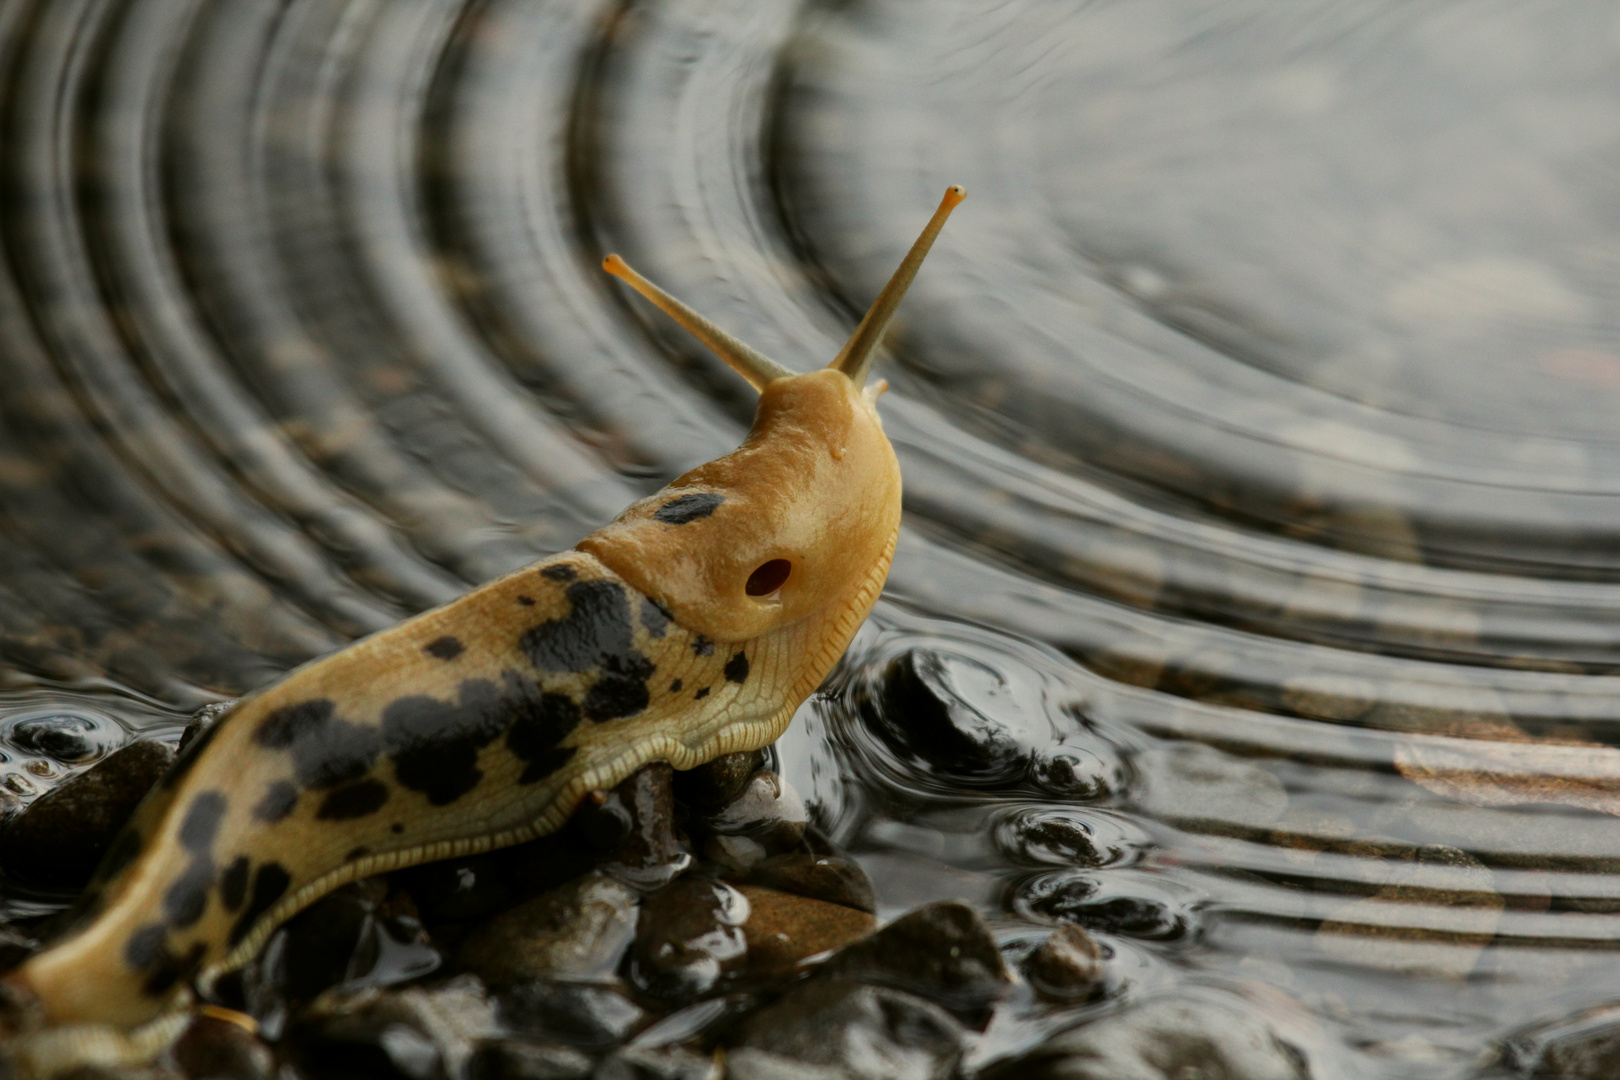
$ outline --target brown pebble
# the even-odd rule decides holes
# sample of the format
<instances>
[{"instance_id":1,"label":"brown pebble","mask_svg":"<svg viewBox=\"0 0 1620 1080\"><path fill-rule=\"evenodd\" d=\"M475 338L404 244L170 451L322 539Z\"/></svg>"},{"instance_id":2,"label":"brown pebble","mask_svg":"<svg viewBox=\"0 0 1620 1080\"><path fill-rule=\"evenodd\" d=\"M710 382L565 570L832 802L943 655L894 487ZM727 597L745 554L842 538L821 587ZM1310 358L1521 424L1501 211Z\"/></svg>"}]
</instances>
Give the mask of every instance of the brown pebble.
<instances>
[{"instance_id":1,"label":"brown pebble","mask_svg":"<svg viewBox=\"0 0 1620 1080\"><path fill-rule=\"evenodd\" d=\"M1097 989L1102 977L1102 960L1099 947L1085 930L1075 924L1066 924L1060 927L1027 957L1022 968L1034 991L1052 1001L1073 1002L1090 997Z\"/></svg>"},{"instance_id":2,"label":"brown pebble","mask_svg":"<svg viewBox=\"0 0 1620 1080\"><path fill-rule=\"evenodd\" d=\"M260 1080L274 1073L274 1057L268 1046L241 1024L212 1015L203 1014L195 1017L172 1047L172 1054L175 1064L184 1076L197 1080Z\"/></svg>"},{"instance_id":3,"label":"brown pebble","mask_svg":"<svg viewBox=\"0 0 1620 1080\"><path fill-rule=\"evenodd\" d=\"M462 966L496 987L543 976L591 976L611 972L636 931L637 899L634 890L610 877L596 873L558 887L482 923L462 942L457 956Z\"/></svg>"},{"instance_id":4,"label":"brown pebble","mask_svg":"<svg viewBox=\"0 0 1620 1080\"><path fill-rule=\"evenodd\" d=\"M744 884L736 887L749 900L750 914L742 929L747 943L747 970L758 975L785 973L800 961L816 954L839 948L868 934L876 927L874 915L842 905L754 885Z\"/></svg>"},{"instance_id":5,"label":"brown pebble","mask_svg":"<svg viewBox=\"0 0 1620 1080\"><path fill-rule=\"evenodd\" d=\"M858 864L836 856L816 855L802 852L785 854L765 859L752 868L746 879L749 883L852 908L869 914L876 911L875 894L870 880Z\"/></svg>"}]
</instances>

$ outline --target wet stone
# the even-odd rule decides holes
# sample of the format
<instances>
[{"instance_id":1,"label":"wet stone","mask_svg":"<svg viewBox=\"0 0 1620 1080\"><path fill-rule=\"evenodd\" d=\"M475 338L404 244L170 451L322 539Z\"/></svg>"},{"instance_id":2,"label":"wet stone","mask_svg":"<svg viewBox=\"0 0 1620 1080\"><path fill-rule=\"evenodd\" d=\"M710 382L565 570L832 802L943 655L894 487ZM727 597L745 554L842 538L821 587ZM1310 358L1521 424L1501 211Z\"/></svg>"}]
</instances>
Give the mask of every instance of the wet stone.
<instances>
[{"instance_id":1,"label":"wet stone","mask_svg":"<svg viewBox=\"0 0 1620 1080\"><path fill-rule=\"evenodd\" d=\"M675 1000L692 998L708 993L727 975L741 968L747 945L742 927L749 917L749 904L740 891L723 883L689 876L673 882L643 902L631 954L630 977L638 989L652 997Z\"/></svg>"},{"instance_id":2,"label":"wet stone","mask_svg":"<svg viewBox=\"0 0 1620 1080\"><path fill-rule=\"evenodd\" d=\"M746 970L755 975L786 974L805 958L842 947L871 933L876 921L872 914L849 907L753 885L744 884L737 887L749 903L749 915L743 928L747 949Z\"/></svg>"},{"instance_id":3,"label":"wet stone","mask_svg":"<svg viewBox=\"0 0 1620 1080\"><path fill-rule=\"evenodd\" d=\"M1253 1006L1241 1001L1226 1002L1180 994L1152 1000L1051 1037L1029 1054L996 1064L979 1075L984 1080L1106 1080L1128 1077L1132 1080L1187 1080L1194 1077L1227 1080L1307 1080L1310 1075L1305 1055L1262 1020Z\"/></svg>"},{"instance_id":4,"label":"wet stone","mask_svg":"<svg viewBox=\"0 0 1620 1080\"><path fill-rule=\"evenodd\" d=\"M391 875L412 897L424 919L431 924L483 918L510 906L517 897L500 852L421 864Z\"/></svg>"},{"instance_id":5,"label":"wet stone","mask_svg":"<svg viewBox=\"0 0 1620 1080\"><path fill-rule=\"evenodd\" d=\"M194 1018L170 1050L175 1065L182 1074L192 1080L265 1080L275 1073L274 1055L267 1044L240 1024L214 1016L203 1014Z\"/></svg>"},{"instance_id":6,"label":"wet stone","mask_svg":"<svg viewBox=\"0 0 1620 1080\"><path fill-rule=\"evenodd\" d=\"M391 894L384 878L366 878L333 891L290 920L278 934L281 938L279 973L274 976L280 992L292 1001L308 1001L335 985L366 977L395 981L436 970L442 961L437 949L429 943L413 907L403 895Z\"/></svg>"},{"instance_id":7,"label":"wet stone","mask_svg":"<svg viewBox=\"0 0 1620 1080\"><path fill-rule=\"evenodd\" d=\"M870 913L876 912L875 894L870 879L857 863L835 856L800 853L789 853L765 859L751 868L745 879L748 883L844 906Z\"/></svg>"},{"instance_id":8,"label":"wet stone","mask_svg":"<svg viewBox=\"0 0 1620 1080\"><path fill-rule=\"evenodd\" d=\"M714 1056L677 1046L644 1047L630 1046L613 1052L601 1061L593 1075L593 1080L722 1080L723 1071L719 1062Z\"/></svg>"},{"instance_id":9,"label":"wet stone","mask_svg":"<svg viewBox=\"0 0 1620 1080\"><path fill-rule=\"evenodd\" d=\"M141 800L173 762L175 751L165 744L149 740L137 740L44 795L0 829L0 862L9 874L44 885L83 886Z\"/></svg>"},{"instance_id":10,"label":"wet stone","mask_svg":"<svg viewBox=\"0 0 1620 1080\"><path fill-rule=\"evenodd\" d=\"M533 1038L558 1042L586 1051L601 1052L620 1043L645 1023L646 1013L622 993L610 986L579 982L536 980L505 990L499 997L501 1022L516 1033Z\"/></svg>"},{"instance_id":11,"label":"wet stone","mask_svg":"<svg viewBox=\"0 0 1620 1080\"><path fill-rule=\"evenodd\" d=\"M817 978L799 985L740 1024L729 1040L734 1047L762 1051L775 1057L835 1070L847 1080L934 1080L955 1076L962 1054L965 1030L946 1012L930 1002L895 989L846 980ZM756 1060L744 1053L744 1077L794 1076L769 1070L770 1058Z\"/></svg>"},{"instance_id":12,"label":"wet stone","mask_svg":"<svg viewBox=\"0 0 1620 1080\"><path fill-rule=\"evenodd\" d=\"M660 760L644 766L593 805L589 801L577 814L580 829L606 854L600 863L608 872L643 889L654 889L667 883L691 865L692 856L677 834L671 767Z\"/></svg>"},{"instance_id":13,"label":"wet stone","mask_svg":"<svg viewBox=\"0 0 1620 1080\"><path fill-rule=\"evenodd\" d=\"M497 987L546 976L589 976L612 972L636 931L637 895L630 887L605 874L593 873L538 896L477 926L460 944L458 958L462 966Z\"/></svg>"},{"instance_id":14,"label":"wet stone","mask_svg":"<svg viewBox=\"0 0 1620 1080\"><path fill-rule=\"evenodd\" d=\"M205 706L197 711L182 732L180 739L176 747L177 752L183 752L204 732L211 728L237 704L237 699L226 700Z\"/></svg>"},{"instance_id":15,"label":"wet stone","mask_svg":"<svg viewBox=\"0 0 1620 1080\"><path fill-rule=\"evenodd\" d=\"M1103 974L1101 950L1095 941L1081 928L1071 923L1057 929L1024 960L1023 971L1031 986L1041 997L1058 1002L1077 1002L1092 996L1099 990Z\"/></svg>"},{"instance_id":16,"label":"wet stone","mask_svg":"<svg viewBox=\"0 0 1620 1080\"><path fill-rule=\"evenodd\" d=\"M1505 1076L1532 1078L1536 1080L1609 1080L1620 1075L1620 1008L1604 1005L1508 1040L1500 1055L1502 1068L1488 1073L1492 1077Z\"/></svg>"},{"instance_id":17,"label":"wet stone","mask_svg":"<svg viewBox=\"0 0 1620 1080\"><path fill-rule=\"evenodd\" d=\"M566 1045L509 1039L498 1039L484 1042L477 1047L468 1062L467 1080L584 1080L592 1075L595 1065L594 1058L577 1049Z\"/></svg>"},{"instance_id":18,"label":"wet stone","mask_svg":"<svg viewBox=\"0 0 1620 1080\"><path fill-rule=\"evenodd\" d=\"M674 791L677 799L697 811L716 810L735 800L741 793L752 775L764 765L765 755L757 750L724 755L696 768L674 774Z\"/></svg>"},{"instance_id":19,"label":"wet stone","mask_svg":"<svg viewBox=\"0 0 1620 1080\"><path fill-rule=\"evenodd\" d=\"M727 1056L727 1080L848 1080L849 1073L836 1066L812 1064L751 1047L732 1049Z\"/></svg>"},{"instance_id":20,"label":"wet stone","mask_svg":"<svg viewBox=\"0 0 1620 1080\"><path fill-rule=\"evenodd\" d=\"M901 752L912 754L958 780L979 785L1005 785L1025 780L1035 749L1050 738L1050 722L1043 716L1039 718L1040 732L1026 730L1031 718L1022 714L1013 701L1005 677L977 660L965 656L916 650L893 660L884 672L881 691L865 707L876 729Z\"/></svg>"},{"instance_id":21,"label":"wet stone","mask_svg":"<svg viewBox=\"0 0 1620 1080\"><path fill-rule=\"evenodd\" d=\"M715 838L740 838L753 842L747 845L705 844L705 854L729 866L745 866L797 846L803 839L807 818L804 804L795 790L773 771L760 769L752 775L738 797L717 812L699 816L694 823Z\"/></svg>"},{"instance_id":22,"label":"wet stone","mask_svg":"<svg viewBox=\"0 0 1620 1080\"><path fill-rule=\"evenodd\" d=\"M843 949L822 965L822 975L895 986L923 995L978 1024L988 1019L988 1008L1008 991L1010 981L999 947L976 910L959 902L950 901L926 905L898 918L871 935Z\"/></svg>"},{"instance_id":23,"label":"wet stone","mask_svg":"<svg viewBox=\"0 0 1620 1080\"><path fill-rule=\"evenodd\" d=\"M449 1080L462 1075L476 1045L498 1033L494 1008L476 979L466 976L432 989L413 988L397 991L366 990L325 994L295 1020L286 1042L299 1069L307 1076L318 1078L401 1077L411 1080Z\"/></svg>"}]
</instances>

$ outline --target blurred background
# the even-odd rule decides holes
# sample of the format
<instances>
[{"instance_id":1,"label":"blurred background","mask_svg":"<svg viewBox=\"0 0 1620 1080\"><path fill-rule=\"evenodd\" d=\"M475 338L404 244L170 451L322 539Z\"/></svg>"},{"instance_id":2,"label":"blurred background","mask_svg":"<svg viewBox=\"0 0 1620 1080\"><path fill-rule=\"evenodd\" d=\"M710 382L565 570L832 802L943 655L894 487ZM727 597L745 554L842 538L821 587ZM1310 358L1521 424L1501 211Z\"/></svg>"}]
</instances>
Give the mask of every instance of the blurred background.
<instances>
[{"instance_id":1,"label":"blurred background","mask_svg":"<svg viewBox=\"0 0 1620 1080\"><path fill-rule=\"evenodd\" d=\"M1620 491L1620 10L1600 0L1113 0L8 0L0 5L0 751L0 786L22 803L136 732L174 733L189 713L571 543L671 477L736 445L753 410L747 385L598 269L610 249L754 347L799 370L828 362L951 182L969 188L888 337L882 412L906 474L906 522L886 597L823 695L807 704L779 754L821 828L868 868L886 912L953 896L976 902L1011 948L1057 921L1080 922L1110 950L1108 1001L997 1017L971 1062L982 1066L1094 1012L1180 987L1247 1004L1311 1050L1316 1074L1442 1078L1538 1067L1574 1018L1620 992ZM84 753L50 755L27 735L47 720L84 733ZM51 902L17 894L0 911L35 915Z\"/></svg>"}]
</instances>

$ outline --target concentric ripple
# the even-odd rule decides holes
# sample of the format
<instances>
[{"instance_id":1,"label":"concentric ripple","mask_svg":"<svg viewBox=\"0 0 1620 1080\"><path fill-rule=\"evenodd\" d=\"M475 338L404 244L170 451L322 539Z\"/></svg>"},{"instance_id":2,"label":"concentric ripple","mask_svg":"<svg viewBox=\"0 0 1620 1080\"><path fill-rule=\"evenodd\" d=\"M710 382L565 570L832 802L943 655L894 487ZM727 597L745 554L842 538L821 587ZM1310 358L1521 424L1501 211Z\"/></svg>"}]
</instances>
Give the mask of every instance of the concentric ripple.
<instances>
[{"instance_id":1,"label":"concentric ripple","mask_svg":"<svg viewBox=\"0 0 1620 1080\"><path fill-rule=\"evenodd\" d=\"M995 913L1011 950L1050 921L1080 921L1108 945L1115 999L1187 982L1300 1003L1321 1035L1318 1075L1467 1076L1484 1046L1540 1047L1530 1029L1620 996L1620 418L1619 16L1604 3L1269 3L1264 0L963 0L556 2L549 0L3 0L0 5L0 727L39 720L102 737L174 719L573 541L670 477L735 445L752 408L747 387L598 271L610 249L760 349L801 370L830 359L948 182L970 188L890 334L884 417L905 469L907 520L885 605L783 744L784 766L834 838L868 863L886 910L961 895ZM972 1060L984 1065L1087 1013L1066 1008L998 1017ZM18 798L67 769L11 740L2 751Z\"/></svg>"}]
</instances>

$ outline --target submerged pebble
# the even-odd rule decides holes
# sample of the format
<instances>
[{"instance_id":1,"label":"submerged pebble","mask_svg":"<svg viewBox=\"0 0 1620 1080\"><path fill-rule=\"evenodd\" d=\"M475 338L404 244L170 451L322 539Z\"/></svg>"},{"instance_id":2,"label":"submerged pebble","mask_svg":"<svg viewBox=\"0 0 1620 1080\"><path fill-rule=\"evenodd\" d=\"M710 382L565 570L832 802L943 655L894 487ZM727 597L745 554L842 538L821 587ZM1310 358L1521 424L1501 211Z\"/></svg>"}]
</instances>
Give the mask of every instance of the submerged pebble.
<instances>
[{"instance_id":1,"label":"submerged pebble","mask_svg":"<svg viewBox=\"0 0 1620 1080\"><path fill-rule=\"evenodd\" d=\"M990 1007L1010 989L1010 980L999 947L979 914L967 904L948 901L926 905L898 918L871 935L837 952L821 968L818 977L839 977L899 987L928 998L963 1016L983 1023Z\"/></svg>"},{"instance_id":2,"label":"submerged pebble","mask_svg":"<svg viewBox=\"0 0 1620 1080\"><path fill-rule=\"evenodd\" d=\"M785 974L806 958L844 946L870 933L876 919L869 913L850 907L754 885L743 884L736 887L748 902L749 912L743 930L747 951L746 969L753 975L764 976Z\"/></svg>"},{"instance_id":3,"label":"submerged pebble","mask_svg":"<svg viewBox=\"0 0 1620 1080\"><path fill-rule=\"evenodd\" d=\"M169 1052L178 1070L191 1080L265 1080L275 1074L275 1058L269 1046L253 1032L236 1022L203 1012L193 1019Z\"/></svg>"},{"instance_id":4,"label":"submerged pebble","mask_svg":"<svg viewBox=\"0 0 1620 1080\"><path fill-rule=\"evenodd\" d=\"M797 852L770 857L753 866L742 881L871 913L876 911L875 895L870 879L856 862L836 856Z\"/></svg>"},{"instance_id":5,"label":"submerged pebble","mask_svg":"<svg viewBox=\"0 0 1620 1080\"><path fill-rule=\"evenodd\" d=\"M1077 925L1066 924L1055 931L1025 958L1022 969L1032 988L1042 997L1055 1002L1075 1002L1091 997L1099 988L1103 975L1101 950L1093 938Z\"/></svg>"},{"instance_id":6,"label":"submerged pebble","mask_svg":"<svg viewBox=\"0 0 1620 1080\"><path fill-rule=\"evenodd\" d=\"M950 1014L933 1003L892 988L837 978L815 978L794 988L741 1023L728 1041L734 1048L732 1075L757 1080L794 1075L774 1068L771 1057L755 1058L746 1050L763 1051L775 1057L841 1071L844 1080L941 1080L954 1075L963 1051L965 1030Z\"/></svg>"},{"instance_id":7,"label":"submerged pebble","mask_svg":"<svg viewBox=\"0 0 1620 1080\"><path fill-rule=\"evenodd\" d=\"M594 1058L580 1050L567 1045L503 1038L486 1041L479 1045L469 1060L466 1080L586 1080L596 1067Z\"/></svg>"},{"instance_id":8,"label":"submerged pebble","mask_svg":"<svg viewBox=\"0 0 1620 1080\"><path fill-rule=\"evenodd\" d=\"M630 980L641 992L660 999L690 999L711 992L724 976L741 969L747 947L743 926L750 916L749 903L739 890L722 882L689 876L675 881L643 901L629 967Z\"/></svg>"},{"instance_id":9,"label":"submerged pebble","mask_svg":"<svg viewBox=\"0 0 1620 1080\"><path fill-rule=\"evenodd\" d=\"M502 1023L514 1032L530 1037L558 1042L583 1050L599 1052L623 1042L630 1034L644 1026L648 1015L618 988L606 982L598 983L539 979L507 989L499 995L499 1013Z\"/></svg>"}]
</instances>

